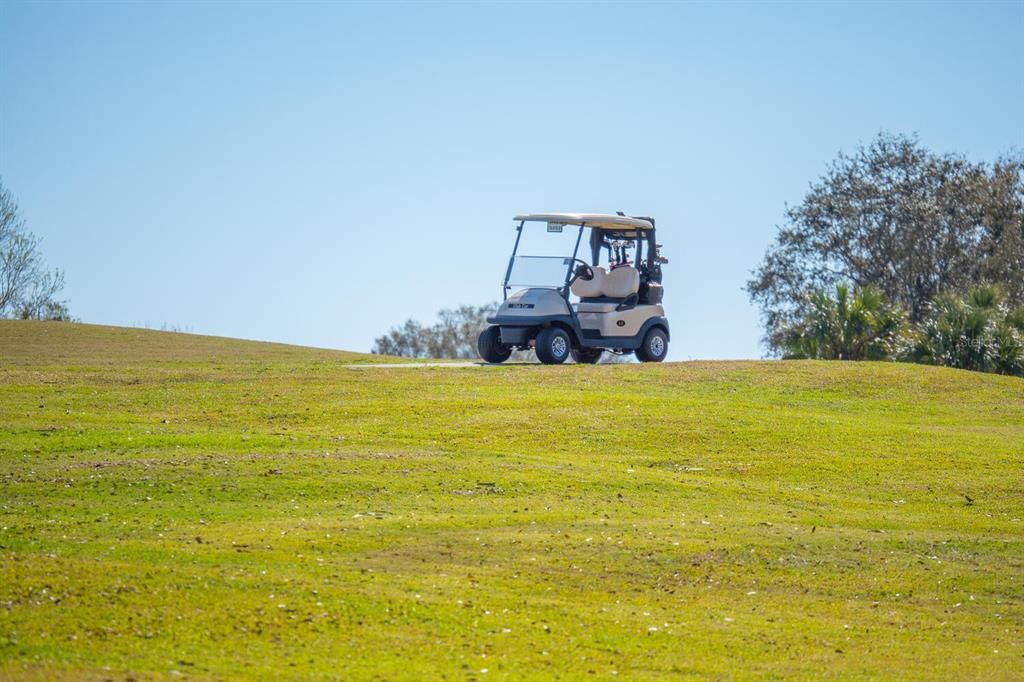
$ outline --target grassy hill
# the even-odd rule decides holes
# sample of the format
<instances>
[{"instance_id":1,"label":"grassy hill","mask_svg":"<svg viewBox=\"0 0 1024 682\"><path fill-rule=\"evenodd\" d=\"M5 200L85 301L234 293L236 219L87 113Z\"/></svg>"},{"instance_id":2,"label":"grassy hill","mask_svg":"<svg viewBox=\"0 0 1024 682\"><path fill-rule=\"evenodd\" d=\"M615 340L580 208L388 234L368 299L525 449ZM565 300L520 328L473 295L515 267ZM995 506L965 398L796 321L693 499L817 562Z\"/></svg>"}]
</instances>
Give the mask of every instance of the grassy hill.
<instances>
[{"instance_id":1,"label":"grassy hill","mask_svg":"<svg viewBox=\"0 0 1024 682\"><path fill-rule=\"evenodd\" d=\"M795 676L805 678L1021 679L1024 657L1024 380L920 366L802 362L703 362L658 365L368 368L359 354L79 324L0 322L0 678L170 678L501 679Z\"/></svg>"}]
</instances>

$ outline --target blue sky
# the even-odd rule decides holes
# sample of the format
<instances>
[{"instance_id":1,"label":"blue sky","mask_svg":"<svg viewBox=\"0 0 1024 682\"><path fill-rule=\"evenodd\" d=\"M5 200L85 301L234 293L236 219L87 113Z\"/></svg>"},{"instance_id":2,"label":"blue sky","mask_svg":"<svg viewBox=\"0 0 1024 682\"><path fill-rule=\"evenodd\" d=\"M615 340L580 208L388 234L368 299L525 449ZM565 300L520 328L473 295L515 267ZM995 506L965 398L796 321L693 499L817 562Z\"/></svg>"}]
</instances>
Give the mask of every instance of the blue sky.
<instances>
[{"instance_id":1,"label":"blue sky","mask_svg":"<svg viewBox=\"0 0 1024 682\"><path fill-rule=\"evenodd\" d=\"M985 161L1024 143L1024 3L627 3L409 3L25 3L0 2L0 178L17 197L30 229L42 237L48 262L65 270L72 312L89 323L169 325L204 333L367 351L375 335L411 316L427 320L440 308L495 300L514 234L511 218L517 211L624 211L656 217L666 256L666 305L673 328L672 359L760 357L758 315L741 288L772 238L787 203L796 204L834 156L883 130L918 134L924 145Z\"/></svg>"}]
</instances>

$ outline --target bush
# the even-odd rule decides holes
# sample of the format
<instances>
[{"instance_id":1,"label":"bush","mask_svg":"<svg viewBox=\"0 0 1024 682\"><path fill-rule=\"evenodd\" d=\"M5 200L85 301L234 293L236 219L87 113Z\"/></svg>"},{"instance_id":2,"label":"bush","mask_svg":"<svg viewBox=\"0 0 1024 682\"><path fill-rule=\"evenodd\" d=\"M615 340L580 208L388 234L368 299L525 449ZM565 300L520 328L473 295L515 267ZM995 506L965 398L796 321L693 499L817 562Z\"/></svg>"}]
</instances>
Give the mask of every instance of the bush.
<instances>
[{"instance_id":1,"label":"bush","mask_svg":"<svg viewBox=\"0 0 1024 682\"><path fill-rule=\"evenodd\" d=\"M929 307L926 318L912 333L900 355L902 360L1018 376L1024 376L1024 307L1011 311L1006 304L999 289L993 285L972 289L965 298L949 296L938 297Z\"/></svg>"},{"instance_id":2,"label":"bush","mask_svg":"<svg viewBox=\"0 0 1024 682\"><path fill-rule=\"evenodd\" d=\"M874 287L854 288L851 296L849 285L843 283L836 285L834 298L821 289L808 295L806 313L802 319L784 328L782 338L784 357L790 359L803 358L841 360L878 360L889 359L897 348L904 322L904 314L888 304L879 290Z\"/></svg>"}]
</instances>

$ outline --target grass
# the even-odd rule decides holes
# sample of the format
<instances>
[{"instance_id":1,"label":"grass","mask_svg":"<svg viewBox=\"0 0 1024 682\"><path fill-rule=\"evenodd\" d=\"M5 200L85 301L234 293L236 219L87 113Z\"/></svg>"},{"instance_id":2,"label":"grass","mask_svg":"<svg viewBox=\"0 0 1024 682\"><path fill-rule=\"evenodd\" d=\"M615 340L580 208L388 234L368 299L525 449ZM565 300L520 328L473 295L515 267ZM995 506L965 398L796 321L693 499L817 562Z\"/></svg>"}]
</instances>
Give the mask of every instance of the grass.
<instances>
[{"instance_id":1,"label":"grass","mask_svg":"<svg viewBox=\"0 0 1024 682\"><path fill-rule=\"evenodd\" d=\"M516 679L585 678L811 678L1022 679L1024 652L1024 380L903 364L794 362L697 362L666 365L358 368L379 357L177 334L58 323L0 322L0 678Z\"/></svg>"}]
</instances>

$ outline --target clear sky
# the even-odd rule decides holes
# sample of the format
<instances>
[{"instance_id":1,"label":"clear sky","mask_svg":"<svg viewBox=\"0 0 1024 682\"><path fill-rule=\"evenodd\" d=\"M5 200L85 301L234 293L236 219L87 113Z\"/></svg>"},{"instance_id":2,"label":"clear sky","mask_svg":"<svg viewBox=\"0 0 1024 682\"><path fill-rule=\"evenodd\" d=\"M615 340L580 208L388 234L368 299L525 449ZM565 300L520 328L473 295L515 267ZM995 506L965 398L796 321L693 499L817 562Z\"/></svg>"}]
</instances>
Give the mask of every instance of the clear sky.
<instances>
[{"instance_id":1,"label":"clear sky","mask_svg":"<svg viewBox=\"0 0 1024 682\"><path fill-rule=\"evenodd\" d=\"M759 357L759 317L741 288L773 237L787 203L797 203L831 158L884 130L918 134L924 145L985 161L1024 143L1024 3L562 3L28 3L0 0L0 177L18 199L29 228L42 237L48 262L65 270L72 312L86 322L183 326L196 332L367 351L375 335L411 316L428 321L439 308L495 300L514 235L515 212L583 211L655 216L668 258L665 278L674 359Z\"/></svg>"}]
</instances>

